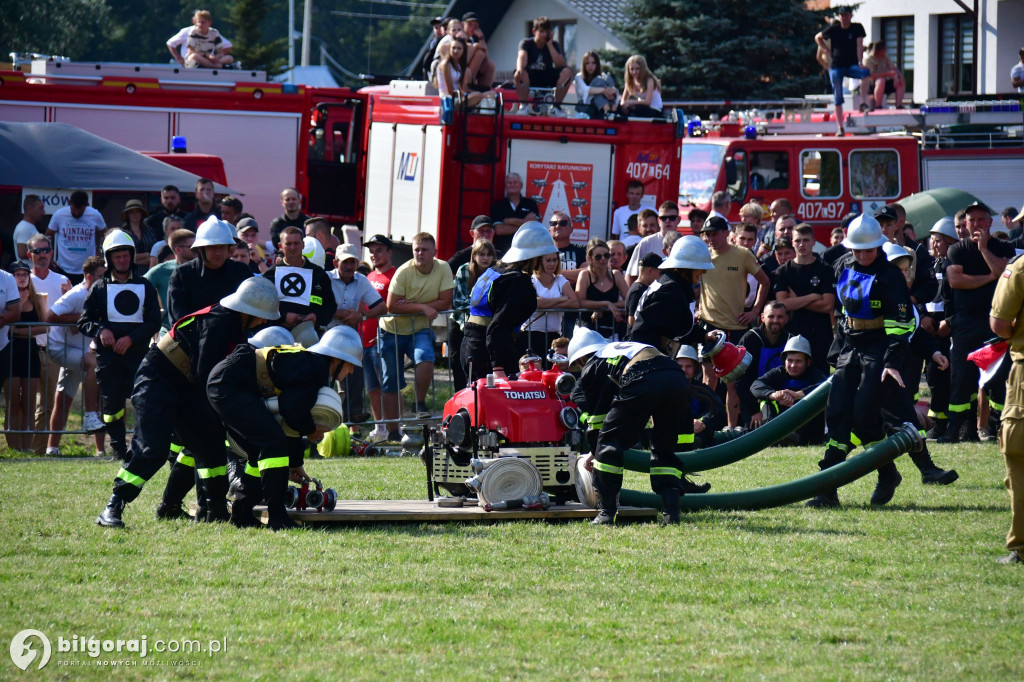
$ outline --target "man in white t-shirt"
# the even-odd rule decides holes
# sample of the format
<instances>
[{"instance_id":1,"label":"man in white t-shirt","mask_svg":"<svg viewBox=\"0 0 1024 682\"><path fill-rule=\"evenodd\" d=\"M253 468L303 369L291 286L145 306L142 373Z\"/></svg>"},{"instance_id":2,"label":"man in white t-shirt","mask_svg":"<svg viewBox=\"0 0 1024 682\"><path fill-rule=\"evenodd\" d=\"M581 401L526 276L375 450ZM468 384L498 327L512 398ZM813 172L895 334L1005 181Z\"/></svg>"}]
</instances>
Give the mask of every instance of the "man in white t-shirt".
<instances>
[{"instance_id":1,"label":"man in white t-shirt","mask_svg":"<svg viewBox=\"0 0 1024 682\"><path fill-rule=\"evenodd\" d=\"M18 260L27 260L28 256L27 251L28 240L39 233L36 224L45 214L45 206L39 196L34 194L30 194L25 197L23 204L23 218L16 226L13 235L13 240L16 247Z\"/></svg>"},{"instance_id":2,"label":"man in white t-shirt","mask_svg":"<svg viewBox=\"0 0 1024 682\"><path fill-rule=\"evenodd\" d=\"M1019 57L1020 61L1011 68L1011 78L1012 86L1016 88L1019 93L1024 93L1024 46L1019 51Z\"/></svg>"},{"instance_id":3,"label":"man in white t-shirt","mask_svg":"<svg viewBox=\"0 0 1024 682\"><path fill-rule=\"evenodd\" d=\"M193 16L193 25L182 29L165 44L174 59L182 66L189 68L200 66L211 68L222 67L233 62L234 58L229 53L233 45L216 30L212 28L212 14L206 10L196 10Z\"/></svg>"},{"instance_id":4,"label":"man in white t-shirt","mask_svg":"<svg viewBox=\"0 0 1024 682\"><path fill-rule=\"evenodd\" d=\"M80 383L85 387L83 400L86 412L83 422L84 430L93 434L97 454L102 454L104 450L103 424L98 414L98 388L96 380L96 358L89 345L91 339L83 335L75 325L83 309L91 284L104 276L105 266L103 259L97 255L87 258L83 267L83 282L73 287L51 304L45 319L48 323L61 326L50 326L46 348L46 353L50 361L60 367L53 408L49 425L51 431L63 431ZM60 433L53 433L48 436L46 454L59 455Z\"/></svg>"},{"instance_id":5,"label":"man in white t-shirt","mask_svg":"<svg viewBox=\"0 0 1024 682\"><path fill-rule=\"evenodd\" d=\"M641 260L649 253L662 254L664 238L669 234L678 230L680 216L678 205L670 199L661 204L658 210L657 216L660 227L659 232L645 237L637 244L632 253L626 271L627 284L632 285L639 277Z\"/></svg>"},{"instance_id":6,"label":"man in white t-shirt","mask_svg":"<svg viewBox=\"0 0 1024 682\"><path fill-rule=\"evenodd\" d=\"M54 240L57 263L73 284L79 283L83 280L82 267L86 258L93 255L98 255L106 226L101 214L95 209L88 205L88 196L84 191L76 190L70 196L70 205L57 210L52 217L45 235Z\"/></svg>"},{"instance_id":7,"label":"man in white t-shirt","mask_svg":"<svg viewBox=\"0 0 1024 682\"><path fill-rule=\"evenodd\" d=\"M614 210L610 230L610 239L621 239L628 234L627 220L630 216L639 213L642 207L641 204L644 194L644 188L643 183L637 180L631 180L627 185L626 193L627 195L627 204Z\"/></svg>"},{"instance_id":8,"label":"man in white t-shirt","mask_svg":"<svg viewBox=\"0 0 1024 682\"><path fill-rule=\"evenodd\" d=\"M50 269L52 249L49 239L45 235L37 234L28 240L28 252L32 265L31 279L41 304L41 317L45 318L46 311L72 287L68 278ZM45 431L57 387L60 365L49 359L44 365L42 380L38 382L38 391L34 427L38 431ZM47 438L45 434L38 433L33 437L32 450L38 454L42 454L46 446ZM37 345L45 351L49 335L44 333L36 336Z\"/></svg>"},{"instance_id":9,"label":"man in white t-shirt","mask_svg":"<svg viewBox=\"0 0 1024 682\"><path fill-rule=\"evenodd\" d=\"M387 312L386 303L377 290L369 281L366 276L356 271L360 263L360 249L353 244L344 244L336 248L334 256L335 269L329 272L337 308L328 327L347 325L359 331L362 320L376 318ZM362 395L364 390L363 369L359 367L345 379L345 411L346 421L366 421L371 415L362 409Z\"/></svg>"}]
</instances>

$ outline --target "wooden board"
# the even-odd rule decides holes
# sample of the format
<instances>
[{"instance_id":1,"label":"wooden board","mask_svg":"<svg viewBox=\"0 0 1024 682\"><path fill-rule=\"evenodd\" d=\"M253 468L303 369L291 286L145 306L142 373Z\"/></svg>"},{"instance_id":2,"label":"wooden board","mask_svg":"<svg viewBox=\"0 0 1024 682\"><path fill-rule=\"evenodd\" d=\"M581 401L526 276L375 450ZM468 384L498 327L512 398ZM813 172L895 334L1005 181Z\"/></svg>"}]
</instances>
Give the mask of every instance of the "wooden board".
<instances>
[{"instance_id":1,"label":"wooden board","mask_svg":"<svg viewBox=\"0 0 1024 682\"><path fill-rule=\"evenodd\" d=\"M513 520L589 520L596 516L597 510L575 503L553 506L547 510L530 511L522 509L486 512L480 507L443 508L428 500L339 500L334 511L324 512L289 510L289 516L297 522L313 524L332 523L364 524L368 523L481 522L499 522ZM620 507L618 513L619 522L642 522L654 520L660 515L654 508ZM263 524L267 522L266 506L257 506L253 513ZM195 502L189 508L190 515L195 513Z\"/></svg>"}]
</instances>

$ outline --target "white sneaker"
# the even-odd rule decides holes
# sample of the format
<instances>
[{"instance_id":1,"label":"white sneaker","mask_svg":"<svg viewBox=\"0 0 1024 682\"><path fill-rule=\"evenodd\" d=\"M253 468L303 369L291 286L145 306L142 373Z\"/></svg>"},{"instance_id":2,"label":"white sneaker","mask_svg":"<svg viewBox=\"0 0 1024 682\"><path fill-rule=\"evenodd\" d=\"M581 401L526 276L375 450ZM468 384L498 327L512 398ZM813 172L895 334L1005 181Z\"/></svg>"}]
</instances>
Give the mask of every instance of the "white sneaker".
<instances>
[{"instance_id":1,"label":"white sneaker","mask_svg":"<svg viewBox=\"0 0 1024 682\"><path fill-rule=\"evenodd\" d=\"M388 436L387 428L382 424L378 424L373 431L369 433L366 439L369 442L374 443L378 443L386 441Z\"/></svg>"},{"instance_id":2,"label":"white sneaker","mask_svg":"<svg viewBox=\"0 0 1024 682\"><path fill-rule=\"evenodd\" d=\"M45 453L48 456L60 456L60 452L59 448L55 447L47 447Z\"/></svg>"},{"instance_id":3,"label":"white sneaker","mask_svg":"<svg viewBox=\"0 0 1024 682\"><path fill-rule=\"evenodd\" d=\"M103 430L105 427L97 412L86 412L83 421L83 428L88 433L95 433Z\"/></svg>"}]
</instances>

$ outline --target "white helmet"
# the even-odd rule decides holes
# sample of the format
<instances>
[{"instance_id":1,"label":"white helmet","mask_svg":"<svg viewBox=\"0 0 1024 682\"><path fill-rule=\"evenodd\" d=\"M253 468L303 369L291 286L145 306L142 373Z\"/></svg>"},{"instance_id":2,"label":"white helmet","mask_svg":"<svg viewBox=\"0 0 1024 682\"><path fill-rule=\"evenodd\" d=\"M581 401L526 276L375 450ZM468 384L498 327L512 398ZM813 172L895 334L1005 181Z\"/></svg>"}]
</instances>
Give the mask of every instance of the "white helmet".
<instances>
[{"instance_id":1,"label":"white helmet","mask_svg":"<svg viewBox=\"0 0 1024 682\"><path fill-rule=\"evenodd\" d=\"M222 245L232 246L236 243L233 234L233 228L230 223L221 220L213 216L209 216L198 228L196 234L196 238L191 248L195 249L200 247Z\"/></svg>"},{"instance_id":2,"label":"white helmet","mask_svg":"<svg viewBox=\"0 0 1024 682\"><path fill-rule=\"evenodd\" d=\"M609 341L596 331L583 326L577 326L574 330L573 334L568 346L568 351L570 364L576 363L579 359L588 354L595 353L605 346Z\"/></svg>"},{"instance_id":3,"label":"white helmet","mask_svg":"<svg viewBox=\"0 0 1024 682\"><path fill-rule=\"evenodd\" d=\"M841 244L846 248L852 250L864 250L879 247L889 241L884 235L879 224L875 218L866 214L862 214L849 223L847 235Z\"/></svg>"},{"instance_id":4,"label":"white helmet","mask_svg":"<svg viewBox=\"0 0 1024 682\"><path fill-rule=\"evenodd\" d=\"M783 351L781 355L784 357L787 353L794 352L799 352L805 354L809 359L812 356L811 347L808 340L802 336L798 335L788 339Z\"/></svg>"},{"instance_id":5,"label":"white helmet","mask_svg":"<svg viewBox=\"0 0 1024 682\"><path fill-rule=\"evenodd\" d=\"M307 349L319 342L320 338L316 330L315 322L307 320L295 326L291 331L295 342Z\"/></svg>"},{"instance_id":6,"label":"white helmet","mask_svg":"<svg viewBox=\"0 0 1024 682\"><path fill-rule=\"evenodd\" d=\"M673 244L670 254L658 267L663 270L676 269L709 270L714 269L709 248L698 236L688 235L679 239Z\"/></svg>"},{"instance_id":7,"label":"white helmet","mask_svg":"<svg viewBox=\"0 0 1024 682\"><path fill-rule=\"evenodd\" d=\"M934 224L930 230L930 234L938 234L954 240L959 240L955 227L955 222L953 218L949 217L943 217Z\"/></svg>"},{"instance_id":8,"label":"white helmet","mask_svg":"<svg viewBox=\"0 0 1024 682\"><path fill-rule=\"evenodd\" d=\"M513 263L525 261L548 254L558 253L558 249L548 230L540 223L536 221L529 221L521 225L513 236L511 248L502 257L502 263Z\"/></svg>"},{"instance_id":9,"label":"white helmet","mask_svg":"<svg viewBox=\"0 0 1024 682\"><path fill-rule=\"evenodd\" d=\"M282 326L270 326L262 329L249 339L249 344L257 348L294 345L295 341L290 332Z\"/></svg>"},{"instance_id":10,"label":"white helmet","mask_svg":"<svg viewBox=\"0 0 1024 682\"><path fill-rule=\"evenodd\" d=\"M240 313L244 313L268 320L275 320L280 318L279 305L279 299L275 285L266 278L256 276L243 281L235 292L222 298L219 303L226 308Z\"/></svg>"},{"instance_id":11,"label":"white helmet","mask_svg":"<svg viewBox=\"0 0 1024 682\"><path fill-rule=\"evenodd\" d=\"M676 359L689 359L700 365L700 363L696 349L693 346L687 345L682 345L676 355Z\"/></svg>"},{"instance_id":12,"label":"white helmet","mask_svg":"<svg viewBox=\"0 0 1024 682\"><path fill-rule=\"evenodd\" d=\"M103 241L102 248L107 267L112 269L110 258L111 253L120 250L127 249L132 252L132 260L134 260L135 248L135 244L133 238L126 232L120 229L115 229L106 235Z\"/></svg>"},{"instance_id":13,"label":"white helmet","mask_svg":"<svg viewBox=\"0 0 1024 682\"><path fill-rule=\"evenodd\" d=\"M339 326L328 330L316 344L307 349L311 352L341 360L351 363L356 366L362 366L362 360L363 348L360 336L353 328L346 326Z\"/></svg>"},{"instance_id":14,"label":"white helmet","mask_svg":"<svg viewBox=\"0 0 1024 682\"><path fill-rule=\"evenodd\" d=\"M887 242L881 246L889 262L893 262L901 258L910 258L912 254L903 246L891 242Z\"/></svg>"},{"instance_id":15,"label":"white helmet","mask_svg":"<svg viewBox=\"0 0 1024 682\"><path fill-rule=\"evenodd\" d=\"M304 238L302 255L308 260L321 268L325 268L326 255L325 250L318 240L310 236Z\"/></svg>"}]
</instances>

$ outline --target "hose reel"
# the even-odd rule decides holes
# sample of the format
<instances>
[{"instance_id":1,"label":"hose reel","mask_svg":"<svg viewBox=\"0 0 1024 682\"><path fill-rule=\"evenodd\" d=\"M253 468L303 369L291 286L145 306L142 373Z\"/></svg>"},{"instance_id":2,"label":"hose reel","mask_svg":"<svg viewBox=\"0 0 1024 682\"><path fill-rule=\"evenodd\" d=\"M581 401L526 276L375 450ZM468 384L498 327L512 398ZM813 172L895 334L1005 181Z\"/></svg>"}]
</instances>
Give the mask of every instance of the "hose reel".
<instances>
[{"instance_id":1,"label":"hose reel","mask_svg":"<svg viewBox=\"0 0 1024 682\"><path fill-rule=\"evenodd\" d=\"M476 475L466 481L467 485L476 492L482 503L493 503L540 495L543 489L542 475L536 466L528 460L515 457L501 457L492 459L473 459L471 465Z\"/></svg>"}]
</instances>

